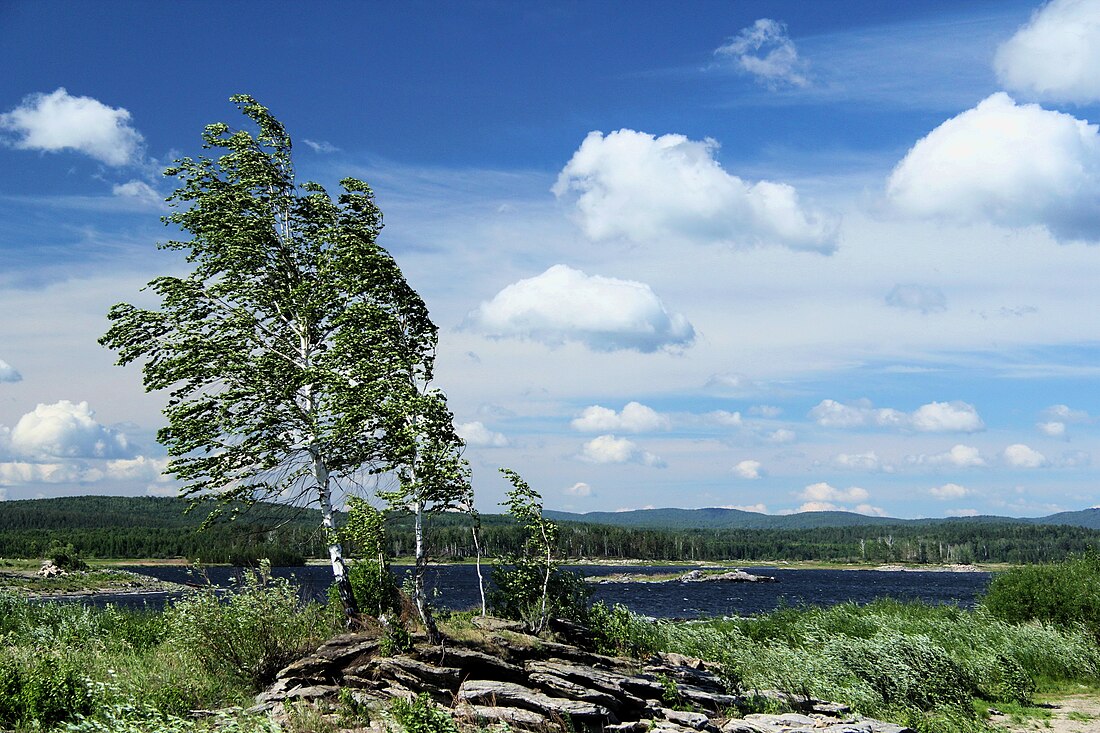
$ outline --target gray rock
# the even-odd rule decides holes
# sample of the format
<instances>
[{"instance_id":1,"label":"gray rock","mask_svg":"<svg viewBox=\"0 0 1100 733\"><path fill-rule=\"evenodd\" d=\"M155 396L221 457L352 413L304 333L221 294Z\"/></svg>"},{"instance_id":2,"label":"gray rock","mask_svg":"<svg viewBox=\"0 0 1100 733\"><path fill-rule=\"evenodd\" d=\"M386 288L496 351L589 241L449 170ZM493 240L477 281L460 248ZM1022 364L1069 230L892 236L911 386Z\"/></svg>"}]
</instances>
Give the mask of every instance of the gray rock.
<instances>
[{"instance_id":1,"label":"gray rock","mask_svg":"<svg viewBox=\"0 0 1100 733\"><path fill-rule=\"evenodd\" d=\"M504 723L510 726L529 728L538 730L550 727L551 721L543 715L529 710L512 707L460 704L454 710L455 717L481 725L495 723Z\"/></svg>"},{"instance_id":2,"label":"gray rock","mask_svg":"<svg viewBox=\"0 0 1100 733\"><path fill-rule=\"evenodd\" d=\"M616 712L621 710L622 706L616 697L607 693L589 689L583 686L554 675L537 672L528 675L528 681L544 691L559 696L604 706Z\"/></svg>"},{"instance_id":3,"label":"gray rock","mask_svg":"<svg viewBox=\"0 0 1100 733\"><path fill-rule=\"evenodd\" d=\"M460 701L497 706L517 707L535 711L550 718L564 718L568 716L583 723L619 722L607 707L591 703L549 696L530 688L513 683L488 680L465 680L460 687L457 696Z\"/></svg>"},{"instance_id":4,"label":"gray rock","mask_svg":"<svg viewBox=\"0 0 1100 733\"><path fill-rule=\"evenodd\" d=\"M718 729L723 733L769 733L770 729L766 729L748 721L741 719L730 719Z\"/></svg>"},{"instance_id":5,"label":"gray rock","mask_svg":"<svg viewBox=\"0 0 1100 733\"><path fill-rule=\"evenodd\" d=\"M522 680L524 676L524 669L519 666L505 661L498 657L475 650L463 648L449 648L436 652L428 658L435 662L457 668L468 675L509 680Z\"/></svg>"},{"instance_id":6,"label":"gray rock","mask_svg":"<svg viewBox=\"0 0 1100 733\"><path fill-rule=\"evenodd\" d=\"M706 728L710 725L710 720L705 714L694 712L683 711L666 708L663 708L659 711L664 719L677 724L696 730L702 730Z\"/></svg>"}]
</instances>

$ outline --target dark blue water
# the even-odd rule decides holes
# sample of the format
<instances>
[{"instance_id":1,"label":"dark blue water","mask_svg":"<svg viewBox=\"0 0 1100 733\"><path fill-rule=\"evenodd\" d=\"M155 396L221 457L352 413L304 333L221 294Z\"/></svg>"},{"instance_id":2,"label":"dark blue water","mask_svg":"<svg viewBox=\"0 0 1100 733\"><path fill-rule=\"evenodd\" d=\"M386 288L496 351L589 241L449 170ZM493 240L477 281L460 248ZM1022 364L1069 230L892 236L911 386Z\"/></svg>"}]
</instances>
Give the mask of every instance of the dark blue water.
<instances>
[{"instance_id":1,"label":"dark blue water","mask_svg":"<svg viewBox=\"0 0 1100 733\"><path fill-rule=\"evenodd\" d=\"M751 615L784 606L813 605L828 606L850 601L863 604L882 597L971 607L988 585L991 573L897 572L862 570L795 570L776 568L757 568L751 572L777 577L777 583L733 583L725 582L596 584L593 600L622 604L639 614L661 618L691 618ZM435 590L435 604L441 607L461 611L480 604L475 566L467 565L430 567L427 578L429 587ZM274 569L273 575L292 579L304 598L323 598L333 577L327 565ZM654 573L685 570L683 566L618 567L606 566L571 566L571 570L587 576L609 575L617 573ZM89 601L97 604L114 603L129 606L161 606L179 594L156 594L148 596L96 596ZM195 582L186 567L126 568L168 581ZM240 575L239 568L213 567L205 570L211 584L224 588ZM409 569L399 566L394 569L400 576Z\"/></svg>"}]
</instances>

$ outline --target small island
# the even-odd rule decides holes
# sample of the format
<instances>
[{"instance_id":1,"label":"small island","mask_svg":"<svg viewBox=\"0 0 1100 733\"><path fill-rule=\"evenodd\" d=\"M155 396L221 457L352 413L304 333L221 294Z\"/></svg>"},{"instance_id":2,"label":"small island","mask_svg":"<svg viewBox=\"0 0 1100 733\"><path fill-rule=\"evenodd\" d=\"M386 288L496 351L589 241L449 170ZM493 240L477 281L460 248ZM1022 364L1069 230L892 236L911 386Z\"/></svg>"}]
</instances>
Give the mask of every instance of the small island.
<instances>
[{"instance_id":1,"label":"small island","mask_svg":"<svg viewBox=\"0 0 1100 733\"><path fill-rule=\"evenodd\" d=\"M584 579L588 582L598 584L632 583L713 582L777 582L776 577L763 575L755 575L739 569L725 569L705 570L695 569L689 571L673 573L648 574L642 573L618 573L600 576L589 576Z\"/></svg>"}]
</instances>

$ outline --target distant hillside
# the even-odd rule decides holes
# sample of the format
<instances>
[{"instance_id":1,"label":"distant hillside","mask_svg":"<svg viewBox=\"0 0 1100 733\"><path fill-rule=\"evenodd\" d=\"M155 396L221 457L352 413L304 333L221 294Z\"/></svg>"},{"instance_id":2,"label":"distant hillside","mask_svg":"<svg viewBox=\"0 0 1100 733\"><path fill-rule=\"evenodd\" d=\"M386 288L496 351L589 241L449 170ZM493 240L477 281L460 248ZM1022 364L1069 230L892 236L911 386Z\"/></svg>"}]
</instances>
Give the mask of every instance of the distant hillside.
<instances>
[{"instance_id":1,"label":"distant hillside","mask_svg":"<svg viewBox=\"0 0 1100 733\"><path fill-rule=\"evenodd\" d=\"M548 510L544 514L555 521L565 521L625 527L684 530L693 529L723 529L788 530L828 528L953 524L1026 524L1071 526L1100 530L1100 508L1060 513L1038 518L1017 518L987 515L983 516L933 519L905 519L871 516L839 511L805 512L786 515L769 515L732 509L716 508L688 509L665 508L614 512L590 512L582 514Z\"/></svg>"}]
</instances>

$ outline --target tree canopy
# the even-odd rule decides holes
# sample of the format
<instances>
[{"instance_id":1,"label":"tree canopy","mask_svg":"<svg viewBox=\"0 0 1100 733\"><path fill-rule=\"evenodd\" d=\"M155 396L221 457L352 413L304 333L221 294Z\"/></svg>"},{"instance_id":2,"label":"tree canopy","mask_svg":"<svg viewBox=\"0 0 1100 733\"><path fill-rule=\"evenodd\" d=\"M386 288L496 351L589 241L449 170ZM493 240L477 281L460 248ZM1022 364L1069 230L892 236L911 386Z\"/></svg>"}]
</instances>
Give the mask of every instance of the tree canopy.
<instances>
[{"instance_id":1,"label":"tree canopy","mask_svg":"<svg viewBox=\"0 0 1100 733\"><path fill-rule=\"evenodd\" d=\"M110 328L100 342L117 351L119 365L141 360L146 390L168 390L167 424L157 435L170 455L167 470L181 481L183 494L249 502L269 498L319 504L333 568L348 612L355 610L333 521L333 490L353 490L369 474L394 472L402 487L437 486L462 450L443 393L430 388L438 333L421 298L405 279L395 260L377 241L384 222L368 184L346 177L335 200L316 182L296 183L291 140L283 125L251 96L240 95L230 98L255 127L252 131L211 123L203 133L204 156L180 159L164 172L180 183L168 201L174 209L164 220L187 236L159 246L185 253L192 270L187 275L157 277L147 286L161 301L151 310L122 302L109 310Z\"/></svg>"}]
</instances>

